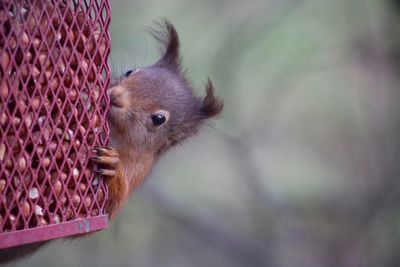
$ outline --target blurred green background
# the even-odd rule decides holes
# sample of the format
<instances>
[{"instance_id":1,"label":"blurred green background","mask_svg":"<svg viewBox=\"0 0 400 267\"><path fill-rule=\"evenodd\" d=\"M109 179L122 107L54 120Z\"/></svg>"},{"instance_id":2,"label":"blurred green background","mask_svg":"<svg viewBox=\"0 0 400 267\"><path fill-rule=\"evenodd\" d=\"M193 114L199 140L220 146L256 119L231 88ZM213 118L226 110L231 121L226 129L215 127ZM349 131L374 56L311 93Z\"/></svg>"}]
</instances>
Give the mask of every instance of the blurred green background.
<instances>
[{"instance_id":1,"label":"blurred green background","mask_svg":"<svg viewBox=\"0 0 400 267\"><path fill-rule=\"evenodd\" d=\"M108 229L84 240L55 242L28 259L19 262L16 266L163 266L168 267L191 266L276 266L281 267L346 266L400 266L400 252L399 114L400 32L399 1L357 0L312 0L196 1L176 0L166 1L146 0L128 1L112 0L112 21L111 25L112 49L110 64L117 75L135 67L150 65L158 59L158 45L145 31L146 26L154 25L153 21L165 17L175 25L181 38L183 61L198 94L204 94L203 83L210 76L218 93L225 100L225 110L220 119L197 136L167 154L156 167L145 183L134 195L120 216Z\"/></svg>"}]
</instances>

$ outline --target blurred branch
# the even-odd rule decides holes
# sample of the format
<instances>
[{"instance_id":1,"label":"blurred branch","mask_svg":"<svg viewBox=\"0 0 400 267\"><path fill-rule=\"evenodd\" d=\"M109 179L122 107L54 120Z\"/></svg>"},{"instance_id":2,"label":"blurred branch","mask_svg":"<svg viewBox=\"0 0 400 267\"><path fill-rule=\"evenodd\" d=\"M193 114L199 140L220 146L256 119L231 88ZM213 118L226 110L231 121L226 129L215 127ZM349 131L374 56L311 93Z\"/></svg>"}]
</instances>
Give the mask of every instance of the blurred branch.
<instances>
[{"instance_id":1,"label":"blurred branch","mask_svg":"<svg viewBox=\"0 0 400 267\"><path fill-rule=\"evenodd\" d=\"M339 234L327 249L332 258L330 266L344 266L355 257L357 249L363 249L371 243L371 233L377 224L390 224L389 216L395 216L393 212L399 209L400 197L400 186L398 179L400 172L398 161L400 154L400 148L398 140L400 121L398 116L387 112L381 112L384 117L379 121L374 121L374 127L364 135L363 146L354 152L367 154L369 160L366 165L365 175L367 180L380 180L379 188L368 185L367 194L362 196L362 200L358 207L353 207L354 211L347 215L348 225L344 226ZM389 79L395 79L398 72L398 65L393 64L392 54L396 55L400 53L399 47L393 50L385 50L382 38L387 32L378 32L371 29L364 40L355 40L363 44L363 49L367 51L362 54L364 62L372 75L376 76L374 86L381 91L391 93L384 96L399 96L397 87L393 88L392 83L387 82L387 76L395 75ZM359 11L367 8L364 2L350 4L353 9ZM359 23L363 25L371 25L370 17L366 16ZM351 8L347 8L347 16L350 23L352 16ZM390 23L386 25L388 29L393 29L394 22L389 18ZM392 34L391 41L399 42L400 38ZM365 253L357 253L362 257L374 257ZM399 23L399 9L395 15ZM369 14L365 9L364 13ZM382 107L384 111L387 107Z\"/></svg>"},{"instance_id":2,"label":"blurred branch","mask_svg":"<svg viewBox=\"0 0 400 267\"><path fill-rule=\"evenodd\" d=\"M266 34L283 22L308 0L293 1L289 4L285 1L276 2L271 8L271 2L266 2L264 8L260 8L256 11L265 13L266 9L268 14L252 14L252 18L263 18L262 22L255 20L246 18L245 22L241 21L235 25L230 33L226 33L225 37L215 58L216 59L213 65L216 73L223 77L225 88L233 88L232 84L236 82L234 77L241 77L237 73L237 67L242 59L238 56L242 55L254 45L256 45L261 38L265 38ZM249 146L250 135L243 133L238 138L226 132L219 131L222 140L231 152L233 162L232 166L237 166L238 171L251 192L255 205L261 205L266 215L273 210L268 211L264 210L277 204L269 196L261 182L261 178L257 172L257 169L252 160L251 149ZM275 209L275 214L288 209L281 206ZM268 134L264 128L262 133L264 141ZM292 90L282 90L281 94L290 94ZM231 47L236 43L235 40L240 40L240 46ZM234 52L229 50L234 48ZM279 111L279 106L275 110ZM268 115L272 117L273 113ZM230 55L237 55L233 57Z\"/></svg>"},{"instance_id":3,"label":"blurred branch","mask_svg":"<svg viewBox=\"0 0 400 267\"><path fill-rule=\"evenodd\" d=\"M264 245L256 241L240 237L237 233L227 232L219 223L206 216L193 212L182 203L174 200L172 198L153 187L148 186L148 191L149 199L153 202L155 207L159 210L159 212L173 220L181 226L193 232L196 237L200 238L217 247L227 255L241 262L246 266L272 266L271 260L268 256L268 252L264 250L263 251Z\"/></svg>"}]
</instances>

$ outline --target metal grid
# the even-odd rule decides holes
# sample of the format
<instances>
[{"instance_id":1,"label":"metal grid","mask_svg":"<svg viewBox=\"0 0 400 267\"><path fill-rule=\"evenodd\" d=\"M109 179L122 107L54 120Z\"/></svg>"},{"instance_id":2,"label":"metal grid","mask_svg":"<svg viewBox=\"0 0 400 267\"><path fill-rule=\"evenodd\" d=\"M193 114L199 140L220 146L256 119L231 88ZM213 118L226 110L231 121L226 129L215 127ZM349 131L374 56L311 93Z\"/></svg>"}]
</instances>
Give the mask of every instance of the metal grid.
<instances>
[{"instance_id":1,"label":"metal grid","mask_svg":"<svg viewBox=\"0 0 400 267\"><path fill-rule=\"evenodd\" d=\"M8 247L92 231L107 227L107 216L105 212L107 197L107 189L101 177L92 174L88 158L93 147L104 146L108 140L109 132L106 117L108 102L106 91L110 76L107 61L110 50L110 38L108 32L110 20L110 9L109 2L105 0L58 1L40 0L1 0L0 5L0 248Z\"/></svg>"}]
</instances>

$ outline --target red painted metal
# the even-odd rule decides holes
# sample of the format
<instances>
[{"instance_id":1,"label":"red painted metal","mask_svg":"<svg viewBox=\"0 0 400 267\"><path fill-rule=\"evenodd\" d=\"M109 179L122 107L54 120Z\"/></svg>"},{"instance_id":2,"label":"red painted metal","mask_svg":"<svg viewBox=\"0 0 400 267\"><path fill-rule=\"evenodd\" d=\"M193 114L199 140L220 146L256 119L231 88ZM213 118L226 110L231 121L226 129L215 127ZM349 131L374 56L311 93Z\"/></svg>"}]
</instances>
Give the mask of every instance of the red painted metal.
<instances>
[{"instance_id":1,"label":"red painted metal","mask_svg":"<svg viewBox=\"0 0 400 267\"><path fill-rule=\"evenodd\" d=\"M80 226L84 222L88 222L90 226L86 231L94 231L107 227L105 208L107 197L107 189L102 177L94 175L90 170L88 158L93 147L103 146L108 142L109 132L106 117L109 101L106 91L110 78L110 74L107 59L110 52L110 38L108 32L110 20L110 6L108 0L1 0L0 5L0 248L9 247L82 233Z\"/></svg>"},{"instance_id":2,"label":"red painted metal","mask_svg":"<svg viewBox=\"0 0 400 267\"><path fill-rule=\"evenodd\" d=\"M108 215L100 215L102 216L91 217L87 219L78 219L62 223L43 226L41 228L37 228L21 230L14 232L2 233L0 240L0 248L4 248L37 242L38 238L42 241L50 240L55 238L88 233L106 228L108 224Z\"/></svg>"}]
</instances>

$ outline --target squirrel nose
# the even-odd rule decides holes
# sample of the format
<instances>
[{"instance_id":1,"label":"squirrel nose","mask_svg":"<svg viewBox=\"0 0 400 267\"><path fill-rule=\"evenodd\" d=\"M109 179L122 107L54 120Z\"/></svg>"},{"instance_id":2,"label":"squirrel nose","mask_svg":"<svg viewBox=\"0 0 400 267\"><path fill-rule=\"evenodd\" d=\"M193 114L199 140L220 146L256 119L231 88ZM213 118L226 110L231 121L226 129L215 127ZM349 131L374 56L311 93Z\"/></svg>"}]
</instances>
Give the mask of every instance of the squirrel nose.
<instances>
[{"instance_id":1,"label":"squirrel nose","mask_svg":"<svg viewBox=\"0 0 400 267\"><path fill-rule=\"evenodd\" d=\"M116 86L107 90L107 93L110 99L111 106L112 105L120 108L124 107L119 99L123 92L122 87L120 86Z\"/></svg>"}]
</instances>

